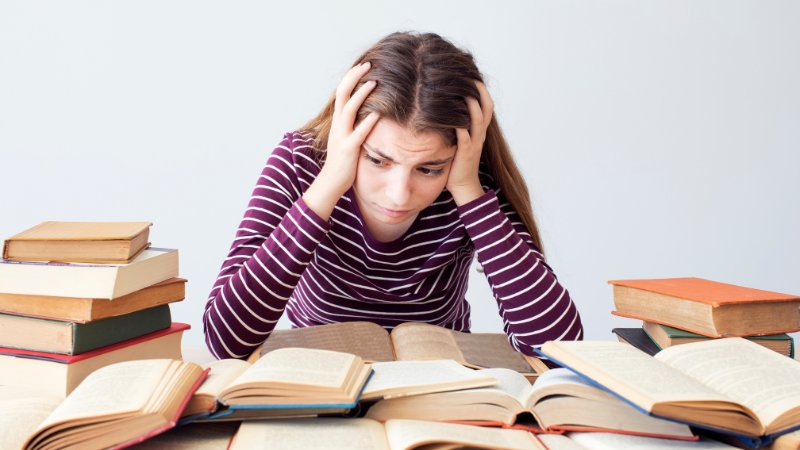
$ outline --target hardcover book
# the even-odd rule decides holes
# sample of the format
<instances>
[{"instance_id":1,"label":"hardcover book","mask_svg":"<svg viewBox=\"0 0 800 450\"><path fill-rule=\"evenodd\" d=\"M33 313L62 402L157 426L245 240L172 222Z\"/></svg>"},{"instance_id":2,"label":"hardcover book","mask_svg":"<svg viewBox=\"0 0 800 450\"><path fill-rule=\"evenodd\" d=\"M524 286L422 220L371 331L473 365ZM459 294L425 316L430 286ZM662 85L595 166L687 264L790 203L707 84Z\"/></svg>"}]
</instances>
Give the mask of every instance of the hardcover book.
<instances>
[{"instance_id":1,"label":"hardcover book","mask_svg":"<svg viewBox=\"0 0 800 450\"><path fill-rule=\"evenodd\" d=\"M128 264L45 263L41 262L0 260L0 292L10 294L113 299L126 295L170 278L178 276L178 250L149 247L142 252Z\"/></svg>"},{"instance_id":2,"label":"hardcover book","mask_svg":"<svg viewBox=\"0 0 800 450\"><path fill-rule=\"evenodd\" d=\"M639 319L662 324L710 337L726 337L776 334L800 331L800 297L728 284L697 278L672 278L668 279L650 279L609 281L614 287L615 315Z\"/></svg>"},{"instance_id":3,"label":"hardcover book","mask_svg":"<svg viewBox=\"0 0 800 450\"><path fill-rule=\"evenodd\" d=\"M69 222L50 221L41 223L4 241L3 259L19 261L47 261L97 263L128 263L148 245L150 222Z\"/></svg>"}]
</instances>

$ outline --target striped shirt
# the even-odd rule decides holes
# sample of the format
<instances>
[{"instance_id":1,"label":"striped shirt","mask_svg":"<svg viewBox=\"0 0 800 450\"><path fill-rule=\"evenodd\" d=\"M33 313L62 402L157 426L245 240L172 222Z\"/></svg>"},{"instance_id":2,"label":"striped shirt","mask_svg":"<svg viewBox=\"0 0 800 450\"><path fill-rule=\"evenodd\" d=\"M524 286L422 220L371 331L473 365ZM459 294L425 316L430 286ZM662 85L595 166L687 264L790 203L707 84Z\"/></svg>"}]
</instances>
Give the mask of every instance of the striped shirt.
<instances>
[{"instance_id":1,"label":"striped shirt","mask_svg":"<svg viewBox=\"0 0 800 450\"><path fill-rule=\"evenodd\" d=\"M404 235L392 242L379 242L370 236L351 189L339 199L327 223L314 213L300 198L321 170L313 157L312 138L304 133L287 133L269 157L254 190L236 236L207 301L203 319L206 343L216 358L244 358L269 337L284 310L294 328L347 321L372 321L390 330L402 322L423 322L461 331L470 330L470 307L465 297L469 269L475 252L491 287L511 345L527 355L547 340L570 340L582 338L582 324L575 305L533 243L518 215L493 187L489 176L481 172L485 195L459 207L446 190L428 207L421 212Z\"/></svg>"}]
</instances>

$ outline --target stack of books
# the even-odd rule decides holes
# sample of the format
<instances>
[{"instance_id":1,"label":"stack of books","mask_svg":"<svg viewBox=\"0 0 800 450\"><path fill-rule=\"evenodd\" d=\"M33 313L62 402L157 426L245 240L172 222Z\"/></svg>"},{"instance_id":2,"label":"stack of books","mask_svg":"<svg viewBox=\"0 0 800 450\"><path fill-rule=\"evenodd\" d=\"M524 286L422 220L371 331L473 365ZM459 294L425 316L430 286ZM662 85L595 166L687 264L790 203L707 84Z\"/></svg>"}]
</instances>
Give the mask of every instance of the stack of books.
<instances>
[{"instance_id":1,"label":"stack of books","mask_svg":"<svg viewBox=\"0 0 800 450\"><path fill-rule=\"evenodd\" d=\"M794 358L794 341L787 333L800 331L800 297L728 284L697 278L670 278L662 279L618 280L609 282L614 288L615 315L642 320L642 328L616 328L612 331L621 339L651 354L672 346L724 337L743 337L786 356Z\"/></svg>"},{"instance_id":2,"label":"stack of books","mask_svg":"<svg viewBox=\"0 0 800 450\"><path fill-rule=\"evenodd\" d=\"M172 322L169 304L184 299L186 279L178 278L178 250L149 247L150 222L44 222L5 240L0 265L0 385L35 388L62 398L67 396L81 381L98 368L121 361L156 358L181 359L181 338L188 325Z\"/></svg>"}]
</instances>

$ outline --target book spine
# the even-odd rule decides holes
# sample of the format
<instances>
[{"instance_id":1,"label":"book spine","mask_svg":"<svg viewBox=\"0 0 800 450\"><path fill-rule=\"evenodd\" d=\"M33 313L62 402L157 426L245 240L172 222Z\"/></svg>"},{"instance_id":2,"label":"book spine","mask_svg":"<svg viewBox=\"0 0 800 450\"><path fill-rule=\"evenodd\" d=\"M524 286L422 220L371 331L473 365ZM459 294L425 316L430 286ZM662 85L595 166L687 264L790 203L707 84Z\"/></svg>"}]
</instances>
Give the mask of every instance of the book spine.
<instances>
[{"instance_id":1,"label":"book spine","mask_svg":"<svg viewBox=\"0 0 800 450\"><path fill-rule=\"evenodd\" d=\"M80 324L74 324L73 331L73 347L70 354L77 355L102 347L142 336L152 332L168 328L171 323L171 313L168 305L163 305L152 308L146 309L123 315Z\"/></svg>"}]
</instances>

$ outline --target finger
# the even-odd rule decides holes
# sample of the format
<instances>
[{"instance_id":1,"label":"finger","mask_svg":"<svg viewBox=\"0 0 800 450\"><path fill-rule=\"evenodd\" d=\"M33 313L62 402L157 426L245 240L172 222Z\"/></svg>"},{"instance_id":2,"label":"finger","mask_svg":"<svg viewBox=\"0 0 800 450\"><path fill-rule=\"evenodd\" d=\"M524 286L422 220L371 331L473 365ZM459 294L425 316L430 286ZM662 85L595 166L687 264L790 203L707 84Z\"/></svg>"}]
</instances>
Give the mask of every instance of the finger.
<instances>
[{"instance_id":1,"label":"finger","mask_svg":"<svg viewBox=\"0 0 800 450\"><path fill-rule=\"evenodd\" d=\"M469 133L466 128L456 128L457 142L457 146L458 148L456 152L456 158L459 153L462 149L468 149L471 142L471 138Z\"/></svg>"},{"instance_id":2,"label":"finger","mask_svg":"<svg viewBox=\"0 0 800 450\"><path fill-rule=\"evenodd\" d=\"M476 81L476 86L480 94L480 103L483 115L484 120L486 125L490 122L493 114L494 104L493 100L486 87L484 83L480 81Z\"/></svg>"},{"instance_id":3,"label":"finger","mask_svg":"<svg viewBox=\"0 0 800 450\"><path fill-rule=\"evenodd\" d=\"M470 116L470 126L469 131L471 136L475 137L480 135L483 131L483 114L481 107L476 99L472 97L467 97L466 100L467 106Z\"/></svg>"},{"instance_id":4,"label":"finger","mask_svg":"<svg viewBox=\"0 0 800 450\"><path fill-rule=\"evenodd\" d=\"M351 135L351 139L360 147L364 142L366 138L372 130L380 117L378 113L373 111L365 118L358 124Z\"/></svg>"},{"instance_id":5,"label":"finger","mask_svg":"<svg viewBox=\"0 0 800 450\"><path fill-rule=\"evenodd\" d=\"M356 118L356 114L363 104L364 101L376 86L377 82L373 80L369 80L357 89L355 93L347 102L342 111L340 116L342 120L352 128Z\"/></svg>"},{"instance_id":6,"label":"finger","mask_svg":"<svg viewBox=\"0 0 800 450\"><path fill-rule=\"evenodd\" d=\"M334 110L339 109L345 105L358 82L368 71L370 67L369 61L362 64L352 67L345 75L338 85L336 91L335 106Z\"/></svg>"}]
</instances>

